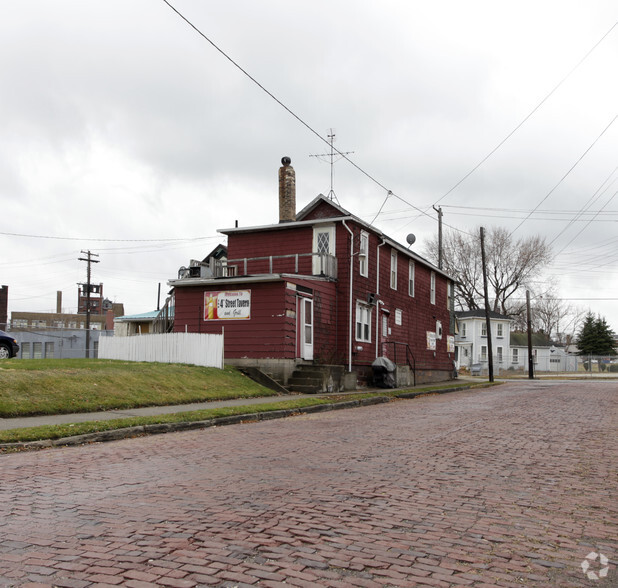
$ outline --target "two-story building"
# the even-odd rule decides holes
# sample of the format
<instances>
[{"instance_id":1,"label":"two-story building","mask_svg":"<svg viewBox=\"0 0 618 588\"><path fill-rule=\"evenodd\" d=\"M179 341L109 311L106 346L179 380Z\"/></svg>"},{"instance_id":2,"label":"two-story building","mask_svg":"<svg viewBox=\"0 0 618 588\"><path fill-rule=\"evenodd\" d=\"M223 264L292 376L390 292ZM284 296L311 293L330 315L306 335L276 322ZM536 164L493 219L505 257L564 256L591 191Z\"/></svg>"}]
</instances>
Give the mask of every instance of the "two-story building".
<instances>
[{"instance_id":1,"label":"two-story building","mask_svg":"<svg viewBox=\"0 0 618 588\"><path fill-rule=\"evenodd\" d=\"M410 375L408 384L448 379L453 375L455 346L452 334L452 281L449 276L423 258L349 212L321 194L296 214L295 174L288 158L283 158L279 174L279 223L262 226L237 227L219 230L228 237L226 257L207 260L209 271L181 271L177 279L170 280L175 299L174 330L182 332L224 333L225 363L259 367L286 382L297 366L303 364L342 365L355 383L371 383L372 363L379 356L387 356Z\"/></svg>"},{"instance_id":2,"label":"two-story building","mask_svg":"<svg viewBox=\"0 0 618 588\"><path fill-rule=\"evenodd\" d=\"M488 358L487 323L484 309L456 312L458 331L455 336L456 356L456 363L458 368L469 368L473 365L481 365L482 369L486 369L488 365ZM511 364L510 336L512 321L509 317L496 312L490 311L490 324L492 340L493 361L494 369L507 369Z\"/></svg>"}]
</instances>

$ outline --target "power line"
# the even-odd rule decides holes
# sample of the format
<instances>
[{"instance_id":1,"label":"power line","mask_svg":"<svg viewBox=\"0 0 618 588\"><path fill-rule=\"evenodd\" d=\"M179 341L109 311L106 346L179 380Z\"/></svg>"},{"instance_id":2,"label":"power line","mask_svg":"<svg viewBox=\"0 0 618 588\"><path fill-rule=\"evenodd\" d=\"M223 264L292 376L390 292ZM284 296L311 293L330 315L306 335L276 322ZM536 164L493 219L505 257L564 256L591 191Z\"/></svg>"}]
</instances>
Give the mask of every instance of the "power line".
<instances>
[{"instance_id":1,"label":"power line","mask_svg":"<svg viewBox=\"0 0 618 588\"><path fill-rule=\"evenodd\" d=\"M191 241L195 241L208 239L213 237L174 238L154 239L121 239L99 238L71 237L66 237L43 235L36 235L19 233L5 232L0 232L0 235L17 237L43 239L56 240L79 241L104 242L168 242Z\"/></svg>"},{"instance_id":2,"label":"power line","mask_svg":"<svg viewBox=\"0 0 618 588\"><path fill-rule=\"evenodd\" d=\"M557 183L545 196L527 217L520 223L515 228L510 234L511 235L525 223L530 217L549 197L561 184L589 152L605 133L615 121L618 116L617 114L591 144Z\"/></svg>"},{"instance_id":3,"label":"power line","mask_svg":"<svg viewBox=\"0 0 618 588\"><path fill-rule=\"evenodd\" d=\"M596 48L612 31L618 24L617 20L610 28L580 60L558 83L509 134L492 149L485 157L434 203L435 206L458 187L497 151L513 134L519 130L523 125L556 91L587 58Z\"/></svg>"},{"instance_id":4,"label":"power line","mask_svg":"<svg viewBox=\"0 0 618 588\"><path fill-rule=\"evenodd\" d=\"M367 171L361 167L352 160L343 152L331 145L330 141L319 133L264 86L231 57L177 9L167 0L162 0L165 4L199 35L233 65L302 125L320 140L326 144L343 159L344 159L360 172L386 192L397 198L421 214L432 218L432 216L393 192ZM454 230L461 230L453 227Z\"/></svg>"}]
</instances>

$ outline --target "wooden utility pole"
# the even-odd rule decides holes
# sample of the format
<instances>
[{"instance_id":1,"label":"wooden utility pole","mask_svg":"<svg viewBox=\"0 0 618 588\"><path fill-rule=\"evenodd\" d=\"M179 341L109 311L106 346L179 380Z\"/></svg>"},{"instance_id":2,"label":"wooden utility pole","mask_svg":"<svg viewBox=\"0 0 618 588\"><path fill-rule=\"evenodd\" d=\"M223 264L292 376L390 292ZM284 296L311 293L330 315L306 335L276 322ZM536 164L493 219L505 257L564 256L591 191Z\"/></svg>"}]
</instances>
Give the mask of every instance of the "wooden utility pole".
<instances>
[{"instance_id":1,"label":"wooden utility pole","mask_svg":"<svg viewBox=\"0 0 618 588\"><path fill-rule=\"evenodd\" d=\"M91 281L91 264L100 262L91 258L93 256L98 257L98 254L91 253L90 249L87 252L82 250L81 253L87 255L87 258L78 258L78 260L87 262L87 281L85 285L86 287L86 346L85 357L89 359L90 353L90 295L92 290Z\"/></svg>"},{"instance_id":2,"label":"wooden utility pole","mask_svg":"<svg viewBox=\"0 0 618 588\"><path fill-rule=\"evenodd\" d=\"M434 205L433 208L438 214L438 268L442 270L443 262L443 246L442 241L443 243L442 234L442 217L443 215L441 207L436 208Z\"/></svg>"},{"instance_id":3,"label":"wooden utility pole","mask_svg":"<svg viewBox=\"0 0 618 588\"><path fill-rule=\"evenodd\" d=\"M486 327L487 335L488 370L489 379L490 383L494 381L493 366L493 359L492 340L489 305L488 287L485 252L484 241L484 228L480 227L480 238L481 250L482 266L484 290Z\"/></svg>"},{"instance_id":4,"label":"wooden utility pole","mask_svg":"<svg viewBox=\"0 0 618 588\"><path fill-rule=\"evenodd\" d=\"M529 379L534 379L534 363L532 341L531 314L530 297L530 293L527 289L526 294L527 322L528 355L528 362L529 366L528 375Z\"/></svg>"}]
</instances>

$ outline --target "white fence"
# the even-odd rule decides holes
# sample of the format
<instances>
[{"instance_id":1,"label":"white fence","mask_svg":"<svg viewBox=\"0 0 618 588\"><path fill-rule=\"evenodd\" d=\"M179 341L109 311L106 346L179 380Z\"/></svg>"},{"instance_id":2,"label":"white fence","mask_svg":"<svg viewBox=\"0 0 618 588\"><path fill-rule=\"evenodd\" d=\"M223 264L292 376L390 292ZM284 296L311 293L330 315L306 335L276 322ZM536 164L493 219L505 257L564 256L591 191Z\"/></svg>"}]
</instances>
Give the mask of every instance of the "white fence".
<instances>
[{"instance_id":1,"label":"white fence","mask_svg":"<svg viewBox=\"0 0 618 588\"><path fill-rule=\"evenodd\" d=\"M209 367L223 368L224 358L223 347L224 339L223 334L173 333L167 334L153 334L125 337L101 337L99 341L98 357L102 359L170 363L184 363Z\"/></svg>"}]
</instances>

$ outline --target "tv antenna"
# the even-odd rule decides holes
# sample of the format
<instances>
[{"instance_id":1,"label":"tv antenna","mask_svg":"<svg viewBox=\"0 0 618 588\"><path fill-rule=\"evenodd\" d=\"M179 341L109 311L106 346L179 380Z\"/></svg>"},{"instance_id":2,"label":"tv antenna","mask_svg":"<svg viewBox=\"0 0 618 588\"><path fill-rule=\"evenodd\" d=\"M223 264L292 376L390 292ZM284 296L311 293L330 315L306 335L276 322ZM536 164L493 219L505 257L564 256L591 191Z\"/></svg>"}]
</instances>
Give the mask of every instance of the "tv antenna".
<instances>
[{"instance_id":1,"label":"tv antenna","mask_svg":"<svg viewBox=\"0 0 618 588\"><path fill-rule=\"evenodd\" d=\"M330 148L330 153L324 154L310 154L309 157L315 157L322 159L327 157L330 164L330 189L328 193L328 198L335 201L340 204L336 196L334 189L334 163L340 160L343 156L354 153L354 151L344 152L339 151L335 152L334 145L336 134L335 129L330 128L327 135Z\"/></svg>"}]
</instances>

